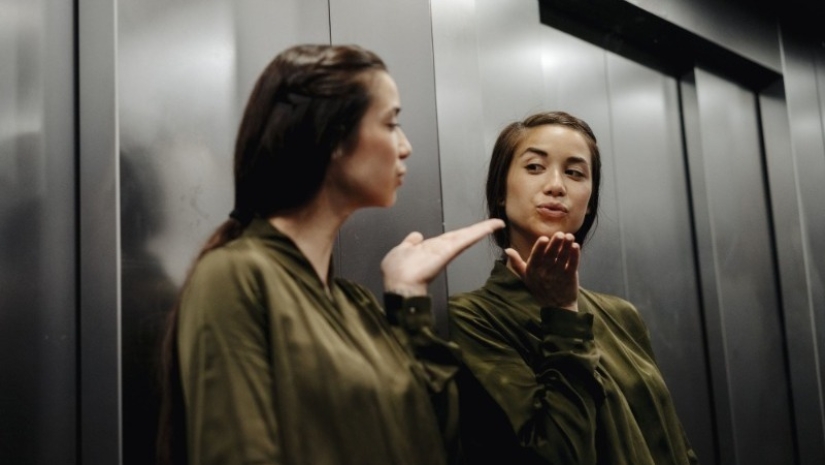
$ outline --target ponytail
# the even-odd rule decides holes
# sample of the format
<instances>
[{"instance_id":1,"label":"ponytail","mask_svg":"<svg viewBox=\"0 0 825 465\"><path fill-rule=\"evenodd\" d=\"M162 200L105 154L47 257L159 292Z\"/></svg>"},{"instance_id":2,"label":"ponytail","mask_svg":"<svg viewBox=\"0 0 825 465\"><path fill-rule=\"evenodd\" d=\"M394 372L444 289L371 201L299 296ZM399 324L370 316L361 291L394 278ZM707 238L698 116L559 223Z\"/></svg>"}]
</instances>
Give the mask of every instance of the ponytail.
<instances>
[{"instance_id":1,"label":"ponytail","mask_svg":"<svg viewBox=\"0 0 825 465\"><path fill-rule=\"evenodd\" d=\"M177 341L177 323L182 293L189 282L195 267L202 257L211 251L223 246L239 237L251 220L251 216L246 216L235 209L227 220L214 231L201 249L190 268L175 304L167 315L164 334L161 343L161 373L159 374L162 393L158 435L156 446L158 465L187 465L186 418Z\"/></svg>"}]
</instances>

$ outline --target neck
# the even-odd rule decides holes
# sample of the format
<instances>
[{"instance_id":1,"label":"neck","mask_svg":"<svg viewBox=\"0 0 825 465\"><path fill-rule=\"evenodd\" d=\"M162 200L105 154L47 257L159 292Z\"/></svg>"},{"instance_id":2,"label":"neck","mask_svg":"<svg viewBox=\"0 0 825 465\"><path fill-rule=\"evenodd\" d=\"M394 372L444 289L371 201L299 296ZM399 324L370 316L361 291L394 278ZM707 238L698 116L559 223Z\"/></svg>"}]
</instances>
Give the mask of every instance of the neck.
<instances>
[{"instance_id":1,"label":"neck","mask_svg":"<svg viewBox=\"0 0 825 465\"><path fill-rule=\"evenodd\" d=\"M349 215L337 212L326 202L315 200L308 205L290 212L279 214L269 218L270 223L293 241L309 261L322 283L327 286L332 253L335 241L341 226Z\"/></svg>"},{"instance_id":2,"label":"neck","mask_svg":"<svg viewBox=\"0 0 825 465\"><path fill-rule=\"evenodd\" d=\"M533 247L535 242L538 238L535 239L531 242L527 242L523 240L519 237L515 237L511 236L509 247L515 250L519 255L522 259L526 261L530 256ZM509 258L507 261L509 265Z\"/></svg>"}]
</instances>

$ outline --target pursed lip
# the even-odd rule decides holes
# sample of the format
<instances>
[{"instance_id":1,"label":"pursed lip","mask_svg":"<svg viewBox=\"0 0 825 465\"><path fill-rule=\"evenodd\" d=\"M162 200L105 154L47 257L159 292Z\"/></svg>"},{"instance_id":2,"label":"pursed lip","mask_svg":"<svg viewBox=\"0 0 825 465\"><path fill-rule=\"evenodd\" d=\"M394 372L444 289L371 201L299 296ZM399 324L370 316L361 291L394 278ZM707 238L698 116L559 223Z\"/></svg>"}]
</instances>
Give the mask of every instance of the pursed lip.
<instances>
[{"instance_id":1,"label":"pursed lip","mask_svg":"<svg viewBox=\"0 0 825 465\"><path fill-rule=\"evenodd\" d=\"M539 213L545 216L555 217L559 217L567 215L569 211L567 207L560 203L550 202L552 203L544 203L537 206Z\"/></svg>"}]
</instances>

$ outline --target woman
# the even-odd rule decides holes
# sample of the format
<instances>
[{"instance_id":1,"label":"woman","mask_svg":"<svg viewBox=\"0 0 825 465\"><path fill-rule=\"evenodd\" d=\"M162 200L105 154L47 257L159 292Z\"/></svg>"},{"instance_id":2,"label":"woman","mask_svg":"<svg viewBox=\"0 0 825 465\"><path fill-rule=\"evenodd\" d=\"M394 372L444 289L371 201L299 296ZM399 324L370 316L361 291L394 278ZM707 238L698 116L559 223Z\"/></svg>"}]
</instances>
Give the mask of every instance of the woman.
<instances>
[{"instance_id":1,"label":"woman","mask_svg":"<svg viewBox=\"0 0 825 465\"><path fill-rule=\"evenodd\" d=\"M615 296L596 293L579 287L578 268L582 245L597 217L601 163L596 138L587 123L562 111L536 114L506 127L496 141L489 167L486 192L489 217L505 220L506 227L493 233L497 245L505 251L482 288L450 298L450 334L462 350L465 367L459 377L463 449L469 463L500 464L612 464L655 465L696 463L696 458L684 434L662 376L656 365L647 329L634 306Z\"/></svg>"},{"instance_id":2,"label":"woman","mask_svg":"<svg viewBox=\"0 0 825 465\"><path fill-rule=\"evenodd\" d=\"M334 276L331 259L335 239L344 221L359 208L393 205L405 172L404 162L412 150L398 123L400 104L397 87L378 56L357 46L302 45L283 50L262 73L251 94L239 130L235 151L235 207L228 220L214 233L195 262L171 317L166 343L167 388L160 444L162 457L166 462L201 464L446 464L449 446L444 441L454 430L456 404L451 404L452 347L435 337L430 328L427 284L462 250L504 224L499 220L483 222L427 240L412 232L382 260L387 314L366 288Z\"/></svg>"}]
</instances>

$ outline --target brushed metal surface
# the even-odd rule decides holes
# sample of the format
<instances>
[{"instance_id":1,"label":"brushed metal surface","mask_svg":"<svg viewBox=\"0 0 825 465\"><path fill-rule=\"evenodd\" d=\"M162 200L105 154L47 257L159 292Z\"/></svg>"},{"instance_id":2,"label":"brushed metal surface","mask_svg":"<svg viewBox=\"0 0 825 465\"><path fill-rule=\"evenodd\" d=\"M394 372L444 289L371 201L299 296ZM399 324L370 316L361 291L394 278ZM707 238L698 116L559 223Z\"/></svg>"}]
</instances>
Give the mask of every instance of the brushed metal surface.
<instances>
[{"instance_id":1,"label":"brushed metal surface","mask_svg":"<svg viewBox=\"0 0 825 465\"><path fill-rule=\"evenodd\" d=\"M73 463L77 454L76 408L77 384L77 328L76 179L74 75L73 5L69 2L0 0L0 165L0 463Z\"/></svg>"},{"instance_id":2,"label":"brushed metal surface","mask_svg":"<svg viewBox=\"0 0 825 465\"><path fill-rule=\"evenodd\" d=\"M607 68L612 135L610 156L614 159L620 228L620 249L624 266L625 291L623 295L637 307L647 323L658 362L692 446L706 464L715 454L710 387L707 370L698 279L695 263L688 181L683 144L677 80L621 57L608 55Z\"/></svg>"},{"instance_id":3,"label":"brushed metal surface","mask_svg":"<svg viewBox=\"0 0 825 465\"><path fill-rule=\"evenodd\" d=\"M709 250L715 272L720 328L724 352L710 351L710 358L724 357L727 380L730 390L730 414L733 426L735 463L760 464L786 463L794 459L782 327L768 208L768 198L764 182L765 172L761 152L756 97L751 91L697 68L696 77L701 153L688 152L690 163L701 156L702 170L693 172L692 180L703 177L710 234L698 240L698 249Z\"/></svg>"}]
</instances>

